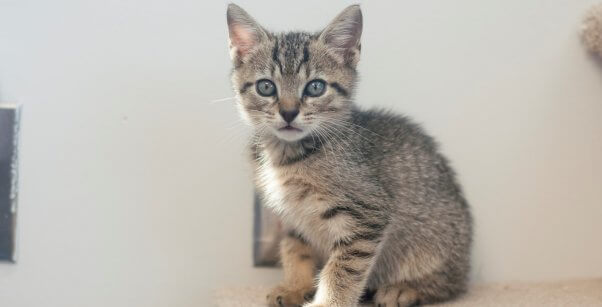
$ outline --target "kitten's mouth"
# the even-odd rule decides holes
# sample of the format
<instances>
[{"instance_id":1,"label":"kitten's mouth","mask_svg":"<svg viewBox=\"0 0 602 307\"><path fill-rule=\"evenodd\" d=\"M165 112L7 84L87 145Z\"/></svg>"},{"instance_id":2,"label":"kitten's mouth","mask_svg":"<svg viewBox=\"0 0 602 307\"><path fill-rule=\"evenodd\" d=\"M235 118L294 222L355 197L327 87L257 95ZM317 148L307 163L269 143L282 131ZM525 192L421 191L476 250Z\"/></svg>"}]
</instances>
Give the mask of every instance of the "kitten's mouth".
<instances>
[{"instance_id":1,"label":"kitten's mouth","mask_svg":"<svg viewBox=\"0 0 602 307\"><path fill-rule=\"evenodd\" d=\"M299 132L303 131L302 130L298 128L294 127L290 125L285 125L287 126L282 127L277 130L281 131L298 132Z\"/></svg>"},{"instance_id":2,"label":"kitten's mouth","mask_svg":"<svg viewBox=\"0 0 602 307\"><path fill-rule=\"evenodd\" d=\"M276 129L275 132L276 136L281 140L288 142L296 142L305 136L305 132L304 129L298 128L289 124L286 125Z\"/></svg>"}]
</instances>

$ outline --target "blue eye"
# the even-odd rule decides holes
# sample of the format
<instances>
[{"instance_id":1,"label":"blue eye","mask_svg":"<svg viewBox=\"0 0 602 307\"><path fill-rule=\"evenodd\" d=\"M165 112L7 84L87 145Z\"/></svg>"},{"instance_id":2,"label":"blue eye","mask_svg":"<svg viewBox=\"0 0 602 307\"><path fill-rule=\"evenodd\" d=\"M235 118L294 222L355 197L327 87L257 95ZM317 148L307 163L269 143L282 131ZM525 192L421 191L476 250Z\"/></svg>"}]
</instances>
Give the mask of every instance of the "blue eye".
<instances>
[{"instance_id":1,"label":"blue eye","mask_svg":"<svg viewBox=\"0 0 602 307\"><path fill-rule=\"evenodd\" d=\"M262 79L256 82L256 91L262 96L267 97L275 95L276 91L276 89L275 84L271 81L266 79Z\"/></svg>"},{"instance_id":2,"label":"blue eye","mask_svg":"<svg viewBox=\"0 0 602 307\"><path fill-rule=\"evenodd\" d=\"M317 79L309 82L306 86L304 91L304 95L312 97L317 97L322 95L325 91L326 87L326 83L322 80Z\"/></svg>"}]
</instances>

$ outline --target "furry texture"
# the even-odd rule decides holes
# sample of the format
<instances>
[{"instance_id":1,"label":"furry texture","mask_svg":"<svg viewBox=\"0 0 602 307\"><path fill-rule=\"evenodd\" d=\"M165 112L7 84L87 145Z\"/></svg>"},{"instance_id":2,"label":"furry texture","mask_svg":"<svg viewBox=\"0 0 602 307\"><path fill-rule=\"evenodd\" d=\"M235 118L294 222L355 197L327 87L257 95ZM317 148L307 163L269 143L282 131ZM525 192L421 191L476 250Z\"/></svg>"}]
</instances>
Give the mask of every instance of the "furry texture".
<instances>
[{"instance_id":1,"label":"furry texture","mask_svg":"<svg viewBox=\"0 0 602 307\"><path fill-rule=\"evenodd\" d=\"M268 305L273 306L298 306L311 299L305 306L355 306L363 295L372 295L376 306L408 306L418 303L429 303L449 299L465 291L468 273L472 226L469 209L452 170L432 139L406 117L379 110L361 111L352 100L357 77L356 66L359 60L362 17L359 6L350 6L338 15L323 31L316 33L297 32L277 34L266 31L238 6L230 5L227 10L233 66L232 80L241 114L255 130L251 145L251 160L256 169L255 180L266 204L276 212L290 231L281 246L281 256L285 273L285 281L268 295ZM307 91L316 82L324 85L324 91ZM314 277L317 268L321 269L315 284Z\"/></svg>"},{"instance_id":2,"label":"furry texture","mask_svg":"<svg viewBox=\"0 0 602 307\"><path fill-rule=\"evenodd\" d=\"M582 38L584 43L589 50L594 53L602 57L602 3L594 6L588 11L584 20L582 32Z\"/></svg>"}]
</instances>

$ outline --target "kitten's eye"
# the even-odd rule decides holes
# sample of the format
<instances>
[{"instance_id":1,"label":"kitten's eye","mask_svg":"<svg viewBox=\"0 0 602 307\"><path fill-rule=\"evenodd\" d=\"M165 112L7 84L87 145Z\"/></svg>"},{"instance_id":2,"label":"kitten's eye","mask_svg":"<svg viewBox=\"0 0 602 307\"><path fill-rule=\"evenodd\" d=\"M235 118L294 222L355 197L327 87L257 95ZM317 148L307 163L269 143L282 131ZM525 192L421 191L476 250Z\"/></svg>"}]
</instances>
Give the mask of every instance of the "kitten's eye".
<instances>
[{"instance_id":1,"label":"kitten's eye","mask_svg":"<svg viewBox=\"0 0 602 307\"><path fill-rule=\"evenodd\" d=\"M275 85L272 81L265 79L263 79L256 82L256 90L261 96L265 96L266 97L275 95L276 91L276 89Z\"/></svg>"},{"instance_id":2,"label":"kitten's eye","mask_svg":"<svg viewBox=\"0 0 602 307\"><path fill-rule=\"evenodd\" d=\"M306 86L304 92L305 95L312 97L316 97L320 96L324 93L326 88L326 84L325 81L316 79L309 82Z\"/></svg>"}]
</instances>

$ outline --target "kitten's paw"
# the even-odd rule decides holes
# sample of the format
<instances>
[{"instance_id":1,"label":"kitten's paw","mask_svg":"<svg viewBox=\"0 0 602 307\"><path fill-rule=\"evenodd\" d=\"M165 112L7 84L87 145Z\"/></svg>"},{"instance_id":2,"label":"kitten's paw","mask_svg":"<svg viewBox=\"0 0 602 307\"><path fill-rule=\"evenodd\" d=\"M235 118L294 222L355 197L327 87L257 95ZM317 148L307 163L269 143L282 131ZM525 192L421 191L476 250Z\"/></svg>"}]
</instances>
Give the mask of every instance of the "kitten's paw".
<instances>
[{"instance_id":1,"label":"kitten's paw","mask_svg":"<svg viewBox=\"0 0 602 307\"><path fill-rule=\"evenodd\" d=\"M420 299L419 295L417 291L404 285L392 285L390 286L385 286L378 289L374 297L374 307L382 307L397 306L401 307L420 306Z\"/></svg>"},{"instance_id":2,"label":"kitten's paw","mask_svg":"<svg viewBox=\"0 0 602 307\"><path fill-rule=\"evenodd\" d=\"M268 307L301 307L306 302L310 301L313 297L315 292L314 288L310 287L305 287L298 289L292 289L286 286L281 285L274 288L267 296Z\"/></svg>"}]
</instances>

